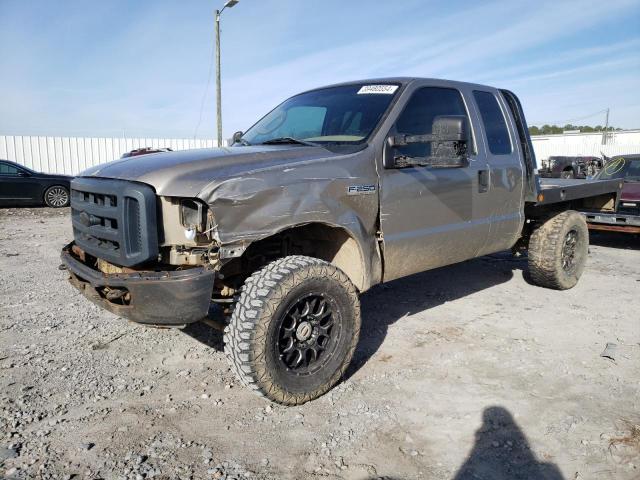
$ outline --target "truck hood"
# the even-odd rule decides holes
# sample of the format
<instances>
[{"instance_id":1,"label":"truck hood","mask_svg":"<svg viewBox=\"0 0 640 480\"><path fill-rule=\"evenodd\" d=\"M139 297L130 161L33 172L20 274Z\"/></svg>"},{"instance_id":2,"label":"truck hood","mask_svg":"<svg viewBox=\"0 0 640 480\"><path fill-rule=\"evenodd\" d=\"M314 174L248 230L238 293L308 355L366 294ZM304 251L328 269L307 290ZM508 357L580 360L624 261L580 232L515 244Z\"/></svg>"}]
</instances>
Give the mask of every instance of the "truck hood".
<instances>
[{"instance_id":1,"label":"truck hood","mask_svg":"<svg viewBox=\"0 0 640 480\"><path fill-rule=\"evenodd\" d=\"M96 166L82 172L80 176L118 179L141 182L153 186L158 195L169 196L195 197L210 184L226 178L242 175L249 175L259 170L277 168L285 169L291 165L338 156L339 155L321 147L292 145L261 145L250 146L189 150L151 154L121 159Z\"/></svg>"},{"instance_id":2,"label":"truck hood","mask_svg":"<svg viewBox=\"0 0 640 480\"><path fill-rule=\"evenodd\" d=\"M636 181L625 181L621 195L621 200L626 201L640 201L640 182Z\"/></svg>"}]
</instances>

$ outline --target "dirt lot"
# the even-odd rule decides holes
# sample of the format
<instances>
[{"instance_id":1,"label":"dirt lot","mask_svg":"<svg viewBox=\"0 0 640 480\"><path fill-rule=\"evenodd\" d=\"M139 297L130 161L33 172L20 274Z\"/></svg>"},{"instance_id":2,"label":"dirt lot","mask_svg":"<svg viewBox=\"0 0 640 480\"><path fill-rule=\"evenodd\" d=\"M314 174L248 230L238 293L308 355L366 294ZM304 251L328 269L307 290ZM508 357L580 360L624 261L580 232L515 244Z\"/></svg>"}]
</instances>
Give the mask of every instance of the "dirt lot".
<instances>
[{"instance_id":1,"label":"dirt lot","mask_svg":"<svg viewBox=\"0 0 640 480\"><path fill-rule=\"evenodd\" d=\"M0 210L0 473L9 478L129 478L420 479L636 479L640 477L640 426L640 385L640 238L594 235L588 267L578 287L563 293L534 287L522 277L526 262L501 254L418 275L377 288L363 295L363 336L348 378L323 398L294 409L273 405L243 389L233 377L223 355L220 334L201 324L184 330L154 330L132 324L94 307L71 288L59 266L59 250L71 236L68 212L44 209ZM617 345L612 360L599 356L609 341Z\"/></svg>"}]
</instances>

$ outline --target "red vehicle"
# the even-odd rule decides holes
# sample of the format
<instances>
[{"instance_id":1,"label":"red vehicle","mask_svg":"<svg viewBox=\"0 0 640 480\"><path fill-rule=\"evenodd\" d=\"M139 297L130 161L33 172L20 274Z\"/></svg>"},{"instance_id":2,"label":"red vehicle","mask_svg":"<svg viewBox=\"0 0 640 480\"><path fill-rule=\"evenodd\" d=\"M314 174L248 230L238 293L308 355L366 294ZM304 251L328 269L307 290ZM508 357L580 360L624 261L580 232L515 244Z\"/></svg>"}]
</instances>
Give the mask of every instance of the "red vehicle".
<instances>
[{"instance_id":1,"label":"red vehicle","mask_svg":"<svg viewBox=\"0 0 640 480\"><path fill-rule=\"evenodd\" d=\"M622 179L624 183L620 198L616 205L612 207L612 213L597 212L599 213L584 212L590 229L626 232L631 233L640 233L640 154L617 156L610 159L605 166L594 178L595 180Z\"/></svg>"}]
</instances>

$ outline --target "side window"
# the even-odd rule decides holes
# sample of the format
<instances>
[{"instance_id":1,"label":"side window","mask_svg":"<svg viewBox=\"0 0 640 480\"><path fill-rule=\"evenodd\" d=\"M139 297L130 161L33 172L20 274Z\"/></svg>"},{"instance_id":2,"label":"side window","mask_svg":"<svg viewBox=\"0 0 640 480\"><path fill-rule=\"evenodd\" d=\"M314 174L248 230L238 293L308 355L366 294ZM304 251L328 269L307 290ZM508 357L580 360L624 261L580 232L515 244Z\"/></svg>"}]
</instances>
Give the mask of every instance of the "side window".
<instances>
[{"instance_id":1,"label":"side window","mask_svg":"<svg viewBox=\"0 0 640 480\"><path fill-rule=\"evenodd\" d=\"M499 155L510 154L512 150L509 134L505 119L497 100L492 93L483 91L473 91L474 97L479 109L486 133L489 150L493 155Z\"/></svg>"},{"instance_id":2,"label":"side window","mask_svg":"<svg viewBox=\"0 0 640 480\"><path fill-rule=\"evenodd\" d=\"M418 90L414 93L396 122L396 134L419 135L432 133L432 125L435 117L442 115L459 115L468 116L461 94L458 90L449 88L431 87L426 87ZM398 155L405 155L411 157L427 157L431 155L431 143L413 144L397 148L396 151Z\"/></svg>"},{"instance_id":3,"label":"side window","mask_svg":"<svg viewBox=\"0 0 640 480\"><path fill-rule=\"evenodd\" d=\"M19 169L9 164L1 163L0 164L0 175L17 175L20 171Z\"/></svg>"}]
</instances>

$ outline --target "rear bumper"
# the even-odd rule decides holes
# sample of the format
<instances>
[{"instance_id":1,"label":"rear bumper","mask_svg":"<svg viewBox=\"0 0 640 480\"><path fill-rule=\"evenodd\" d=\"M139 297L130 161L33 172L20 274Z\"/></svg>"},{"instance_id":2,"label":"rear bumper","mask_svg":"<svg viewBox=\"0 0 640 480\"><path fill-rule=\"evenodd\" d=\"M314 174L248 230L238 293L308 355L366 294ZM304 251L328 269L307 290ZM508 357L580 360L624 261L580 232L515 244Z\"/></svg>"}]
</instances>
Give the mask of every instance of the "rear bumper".
<instances>
[{"instance_id":1,"label":"rear bumper","mask_svg":"<svg viewBox=\"0 0 640 480\"><path fill-rule=\"evenodd\" d=\"M640 233L640 217L631 215L622 215L613 213L609 214L603 213L596 213L582 212L585 216L589 228L595 230L599 230L616 231L632 233Z\"/></svg>"},{"instance_id":2,"label":"rear bumper","mask_svg":"<svg viewBox=\"0 0 640 480\"><path fill-rule=\"evenodd\" d=\"M128 273L106 274L87 265L71 254L72 243L63 248L61 258L70 275L69 282L86 297L99 306L115 314L143 324L162 326L178 326L201 320L207 315L212 295L215 272L202 267L173 271L145 271Z\"/></svg>"}]
</instances>

